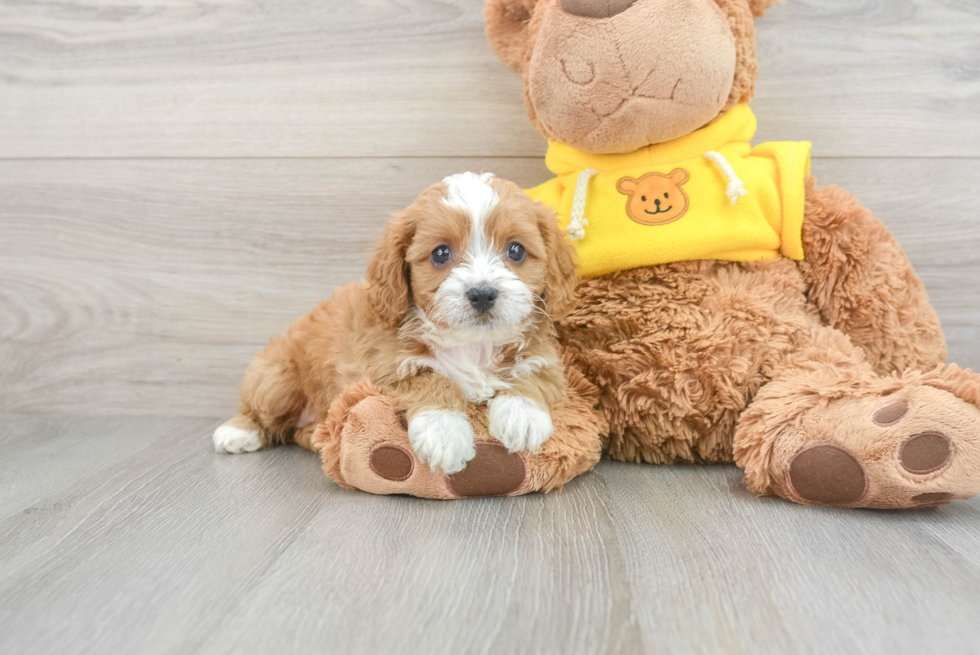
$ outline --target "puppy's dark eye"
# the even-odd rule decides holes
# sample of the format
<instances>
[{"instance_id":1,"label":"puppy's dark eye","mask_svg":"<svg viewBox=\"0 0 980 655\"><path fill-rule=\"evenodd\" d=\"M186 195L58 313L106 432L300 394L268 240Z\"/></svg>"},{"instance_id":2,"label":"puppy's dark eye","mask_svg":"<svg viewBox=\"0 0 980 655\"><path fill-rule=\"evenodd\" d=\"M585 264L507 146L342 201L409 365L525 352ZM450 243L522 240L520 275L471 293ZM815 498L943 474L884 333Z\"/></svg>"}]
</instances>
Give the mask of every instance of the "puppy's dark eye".
<instances>
[{"instance_id":1,"label":"puppy's dark eye","mask_svg":"<svg viewBox=\"0 0 980 655\"><path fill-rule=\"evenodd\" d=\"M664 199L669 199L669 193L665 192L664 197L666 198Z\"/></svg>"},{"instance_id":2,"label":"puppy's dark eye","mask_svg":"<svg viewBox=\"0 0 980 655\"><path fill-rule=\"evenodd\" d=\"M442 265L448 262L451 256L451 250L448 246L442 245L434 249L431 254L431 260L434 265Z\"/></svg>"},{"instance_id":3,"label":"puppy's dark eye","mask_svg":"<svg viewBox=\"0 0 980 655\"><path fill-rule=\"evenodd\" d=\"M641 201L645 202L647 199L645 195L641 196Z\"/></svg>"},{"instance_id":4,"label":"puppy's dark eye","mask_svg":"<svg viewBox=\"0 0 980 655\"><path fill-rule=\"evenodd\" d=\"M526 253L525 249L521 244L514 242L509 245L507 249L507 254L508 258L515 262L519 263L524 261L526 257Z\"/></svg>"}]
</instances>

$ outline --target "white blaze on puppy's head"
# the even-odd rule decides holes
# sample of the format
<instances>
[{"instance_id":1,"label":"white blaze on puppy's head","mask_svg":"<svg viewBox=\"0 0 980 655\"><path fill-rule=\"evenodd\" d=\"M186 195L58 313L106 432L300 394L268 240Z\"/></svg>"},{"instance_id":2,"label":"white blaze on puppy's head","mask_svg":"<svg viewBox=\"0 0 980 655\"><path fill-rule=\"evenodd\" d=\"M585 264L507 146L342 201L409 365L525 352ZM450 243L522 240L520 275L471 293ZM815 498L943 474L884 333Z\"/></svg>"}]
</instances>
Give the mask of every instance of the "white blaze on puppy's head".
<instances>
[{"instance_id":1,"label":"white blaze on puppy's head","mask_svg":"<svg viewBox=\"0 0 980 655\"><path fill-rule=\"evenodd\" d=\"M447 344L479 341L500 344L519 342L528 327L568 308L575 293L574 251L561 235L553 211L528 197L517 185L487 174L464 173L448 177L424 191L408 208L393 217L368 269L368 279L373 301L383 319L391 326L401 325L410 331L420 329L428 335L425 341Z\"/></svg>"},{"instance_id":2,"label":"white blaze on puppy's head","mask_svg":"<svg viewBox=\"0 0 980 655\"><path fill-rule=\"evenodd\" d=\"M462 210L468 214L472 223L471 239L480 239L484 237L483 229L487 216L500 200L496 190L490 185L495 176L490 173L476 174L469 171L444 178L443 182L446 186L446 192L443 201L447 206L454 207Z\"/></svg>"},{"instance_id":3,"label":"white blaze on puppy's head","mask_svg":"<svg viewBox=\"0 0 980 655\"><path fill-rule=\"evenodd\" d=\"M495 176L488 174L463 173L448 177L443 182L446 188L443 202L447 206L464 212L469 224L467 239L460 257L449 276L442 282L436 294L433 318L451 327L505 329L508 325L518 329L534 307L533 294L526 284L510 269L504 259L511 243L499 243L491 227L491 216L499 207L500 197L492 184Z\"/></svg>"}]
</instances>

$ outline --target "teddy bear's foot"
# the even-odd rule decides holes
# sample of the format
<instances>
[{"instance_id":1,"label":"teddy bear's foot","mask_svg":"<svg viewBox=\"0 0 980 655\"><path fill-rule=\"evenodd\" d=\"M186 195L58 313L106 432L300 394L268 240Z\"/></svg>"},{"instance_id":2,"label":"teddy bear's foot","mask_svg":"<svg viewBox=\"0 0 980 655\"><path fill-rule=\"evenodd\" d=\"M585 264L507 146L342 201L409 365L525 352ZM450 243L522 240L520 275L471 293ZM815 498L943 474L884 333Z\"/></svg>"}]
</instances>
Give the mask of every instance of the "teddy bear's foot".
<instances>
[{"instance_id":1,"label":"teddy bear's foot","mask_svg":"<svg viewBox=\"0 0 980 655\"><path fill-rule=\"evenodd\" d=\"M476 436L476 455L461 472L448 476L433 470L416 456L409 441L405 413L397 408L393 400L364 382L348 389L335 402L326 421L317 427L313 440L314 449L320 452L325 472L342 487L378 494L403 494L432 499L451 499L492 496L513 496L559 488L576 476L591 469L599 459L601 451L602 418L590 408L592 401L571 393L569 400L552 409L556 433L534 453L512 452L488 435L486 408L472 408L468 414Z\"/></svg>"},{"instance_id":2,"label":"teddy bear's foot","mask_svg":"<svg viewBox=\"0 0 980 655\"><path fill-rule=\"evenodd\" d=\"M509 453L502 444L477 439L475 457L468 462L464 470L449 476L432 469L418 458L409 442L405 414L396 410L390 397L375 395L361 400L348 412L342 434L339 456L339 472L347 485L373 494L403 494L432 499L450 499L466 497L519 495L530 491L527 463L522 453Z\"/></svg>"},{"instance_id":3,"label":"teddy bear's foot","mask_svg":"<svg viewBox=\"0 0 980 655\"><path fill-rule=\"evenodd\" d=\"M764 391L743 418L736 441L736 461L746 469L746 482L755 493L773 493L798 503L844 507L907 508L937 505L973 496L980 491L980 377L953 367L926 374L908 374L902 379L879 380L869 388L855 388L854 379L842 380L834 387L809 387L790 394L785 387Z\"/></svg>"}]
</instances>

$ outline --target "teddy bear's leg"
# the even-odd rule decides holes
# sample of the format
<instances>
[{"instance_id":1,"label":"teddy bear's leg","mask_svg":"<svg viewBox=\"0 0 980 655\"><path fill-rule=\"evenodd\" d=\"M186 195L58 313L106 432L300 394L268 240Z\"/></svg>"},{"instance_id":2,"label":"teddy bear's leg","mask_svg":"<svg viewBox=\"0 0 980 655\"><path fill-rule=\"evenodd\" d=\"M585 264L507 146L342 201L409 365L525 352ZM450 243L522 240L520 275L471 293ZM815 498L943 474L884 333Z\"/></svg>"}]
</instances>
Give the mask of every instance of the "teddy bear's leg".
<instances>
[{"instance_id":1,"label":"teddy bear's leg","mask_svg":"<svg viewBox=\"0 0 980 655\"><path fill-rule=\"evenodd\" d=\"M735 462L744 469L748 490L758 494L775 494L798 503L850 507L899 508L940 504L955 499L968 498L980 491L980 376L953 366L924 373L908 371L899 376L880 377L844 335L827 326L813 327L813 341L764 386L743 414L736 431L734 447Z\"/></svg>"},{"instance_id":2,"label":"teddy bear's leg","mask_svg":"<svg viewBox=\"0 0 980 655\"><path fill-rule=\"evenodd\" d=\"M836 187L818 188L812 176L806 183L806 206L803 233L805 259L798 266L808 286L807 298L817 306L824 321L848 335L854 343L863 349L874 370L881 374L900 373L907 369L929 370L946 361L946 346L937 316L920 281L898 243L881 221L847 192Z\"/></svg>"},{"instance_id":3,"label":"teddy bear's leg","mask_svg":"<svg viewBox=\"0 0 980 655\"><path fill-rule=\"evenodd\" d=\"M349 388L332 405L328 418L317 427L311 444L321 455L324 471L342 487L378 494L402 494L433 499L452 499L483 496L513 496L559 489L570 480L594 467L601 455L601 436L606 429L603 419L593 410L594 398L588 396L590 384L579 375L570 377L569 399L551 410L556 433L535 453L511 453L487 433L486 407L471 407L469 413L477 441L477 454L460 473L450 476L432 470L415 455L408 439L405 414L396 407L394 401L366 383Z\"/></svg>"}]
</instances>

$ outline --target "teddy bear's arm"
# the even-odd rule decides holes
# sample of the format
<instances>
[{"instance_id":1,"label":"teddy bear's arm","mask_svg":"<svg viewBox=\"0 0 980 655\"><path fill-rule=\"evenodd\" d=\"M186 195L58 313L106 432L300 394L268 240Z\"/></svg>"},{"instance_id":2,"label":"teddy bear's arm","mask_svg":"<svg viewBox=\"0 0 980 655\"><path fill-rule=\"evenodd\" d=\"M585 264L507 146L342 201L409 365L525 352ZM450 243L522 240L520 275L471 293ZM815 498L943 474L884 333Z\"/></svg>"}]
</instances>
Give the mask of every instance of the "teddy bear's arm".
<instances>
[{"instance_id":1,"label":"teddy bear's arm","mask_svg":"<svg viewBox=\"0 0 980 655\"><path fill-rule=\"evenodd\" d=\"M819 188L811 176L806 183L806 197L803 237L805 260L798 264L807 285L807 297L819 310L825 322L848 335L855 344L862 348L877 373L888 374L908 369L929 370L946 361L946 345L937 316L919 279L902 249L884 224L847 191L835 187Z\"/></svg>"}]
</instances>

